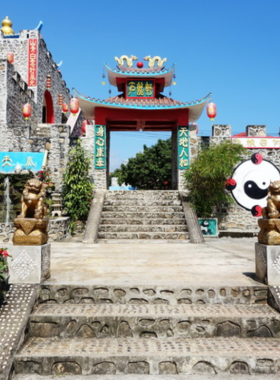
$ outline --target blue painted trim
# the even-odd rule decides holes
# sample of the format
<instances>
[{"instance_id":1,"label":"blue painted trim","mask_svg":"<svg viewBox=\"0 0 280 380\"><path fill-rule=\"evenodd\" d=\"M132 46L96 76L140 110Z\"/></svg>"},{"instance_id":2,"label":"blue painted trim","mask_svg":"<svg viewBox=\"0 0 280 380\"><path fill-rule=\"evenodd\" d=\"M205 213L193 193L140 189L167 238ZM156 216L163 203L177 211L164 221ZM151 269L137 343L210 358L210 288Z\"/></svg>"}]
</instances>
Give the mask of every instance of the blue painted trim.
<instances>
[{"instance_id":1,"label":"blue painted trim","mask_svg":"<svg viewBox=\"0 0 280 380\"><path fill-rule=\"evenodd\" d=\"M104 100L86 97L80 94L77 90L73 89L74 94L82 99L93 103L97 105L104 105L118 108L129 109L133 108L134 109L146 109L155 110L176 109L180 109L189 108L203 103L209 100L212 94L210 93L205 97L202 99L198 101L189 102L183 103L180 106L179 104L172 106L166 106L160 105L162 106L152 105L151 106L147 105L143 106L144 105L120 104L116 104L115 102L111 103Z\"/></svg>"},{"instance_id":2,"label":"blue painted trim","mask_svg":"<svg viewBox=\"0 0 280 380\"><path fill-rule=\"evenodd\" d=\"M36 30L41 31L41 30L43 26L43 22L41 20L38 25L35 29Z\"/></svg>"},{"instance_id":3,"label":"blue painted trim","mask_svg":"<svg viewBox=\"0 0 280 380\"><path fill-rule=\"evenodd\" d=\"M110 68L106 63L104 64L105 68L114 73L120 74L120 75L139 76L159 76L167 74L173 71L175 67L175 65L173 64L170 69L158 72L143 72L134 73L130 71L122 71L118 69L114 69ZM134 69L137 70L137 68Z\"/></svg>"},{"instance_id":4,"label":"blue painted trim","mask_svg":"<svg viewBox=\"0 0 280 380\"><path fill-rule=\"evenodd\" d=\"M4 38L18 38L21 36L19 34L16 34L12 35L4 35Z\"/></svg>"}]
</instances>

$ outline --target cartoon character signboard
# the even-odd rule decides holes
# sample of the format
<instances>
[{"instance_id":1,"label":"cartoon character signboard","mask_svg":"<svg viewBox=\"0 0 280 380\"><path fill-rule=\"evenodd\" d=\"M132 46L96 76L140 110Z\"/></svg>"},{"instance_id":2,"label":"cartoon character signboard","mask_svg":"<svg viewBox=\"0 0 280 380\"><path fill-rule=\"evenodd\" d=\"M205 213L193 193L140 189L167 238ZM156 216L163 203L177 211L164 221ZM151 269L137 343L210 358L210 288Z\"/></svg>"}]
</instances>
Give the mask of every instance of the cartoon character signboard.
<instances>
[{"instance_id":1,"label":"cartoon character signboard","mask_svg":"<svg viewBox=\"0 0 280 380\"><path fill-rule=\"evenodd\" d=\"M266 206L266 200L270 183L280 179L280 173L276 166L270 162L264 159L260 153L256 153L252 155L251 159L242 162L235 170L232 177L226 183L226 189L231 191L233 197L239 205L247 210L251 211L252 215L257 217L261 216L262 208Z\"/></svg>"}]
</instances>

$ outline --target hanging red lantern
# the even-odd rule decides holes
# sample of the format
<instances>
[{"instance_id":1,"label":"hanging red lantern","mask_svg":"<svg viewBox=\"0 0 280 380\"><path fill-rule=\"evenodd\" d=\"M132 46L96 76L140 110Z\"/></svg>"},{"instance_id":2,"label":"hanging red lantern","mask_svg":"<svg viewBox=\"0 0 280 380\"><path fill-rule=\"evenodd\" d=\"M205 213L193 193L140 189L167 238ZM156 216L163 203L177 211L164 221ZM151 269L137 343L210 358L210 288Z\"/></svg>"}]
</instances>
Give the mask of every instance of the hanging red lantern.
<instances>
[{"instance_id":1,"label":"hanging red lantern","mask_svg":"<svg viewBox=\"0 0 280 380\"><path fill-rule=\"evenodd\" d=\"M213 102L209 102L211 103L208 103L207 108L207 116L211 119L209 120L214 121L214 117L215 118L217 114L216 110L216 106Z\"/></svg>"},{"instance_id":2,"label":"hanging red lantern","mask_svg":"<svg viewBox=\"0 0 280 380\"><path fill-rule=\"evenodd\" d=\"M78 99L74 98L73 97L70 101L70 109L71 113L75 116L78 113L79 109L79 104Z\"/></svg>"},{"instance_id":3,"label":"hanging red lantern","mask_svg":"<svg viewBox=\"0 0 280 380\"><path fill-rule=\"evenodd\" d=\"M26 121L27 120L28 120L31 115L31 105L28 103L27 103L23 105L22 110L22 114Z\"/></svg>"},{"instance_id":4,"label":"hanging red lantern","mask_svg":"<svg viewBox=\"0 0 280 380\"><path fill-rule=\"evenodd\" d=\"M49 75L47 75L46 89L49 90L50 90L51 86L51 76Z\"/></svg>"},{"instance_id":5,"label":"hanging red lantern","mask_svg":"<svg viewBox=\"0 0 280 380\"><path fill-rule=\"evenodd\" d=\"M65 103L63 103L62 107L62 111L65 113L67 113L69 108L68 109L68 105Z\"/></svg>"},{"instance_id":6,"label":"hanging red lantern","mask_svg":"<svg viewBox=\"0 0 280 380\"><path fill-rule=\"evenodd\" d=\"M58 97L58 104L62 109L63 103L63 95L59 94Z\"/></svg>"},{"instance_id":7,"label":"hanging red lantern","mask_svg":"<svg viewBox=\"0 0 280 380\"><path fill-rule=\"evenodd\" d=\"M12 52L8 52L7 54L7 58L8 62L12 64L14 61L14 53Z\"/></svg>"},{"instance_id":8,"label":"hanging red lantern","mask_svg":"<svg viewBox=\"0 0 280 380\"><path fill-rule=\"evenodd\" d=\"M82 124L81 130L82 134L86 134L87 126L88 125L89 125L88 121L86 120L84 120Z\"/></svg>"}]
</instances>

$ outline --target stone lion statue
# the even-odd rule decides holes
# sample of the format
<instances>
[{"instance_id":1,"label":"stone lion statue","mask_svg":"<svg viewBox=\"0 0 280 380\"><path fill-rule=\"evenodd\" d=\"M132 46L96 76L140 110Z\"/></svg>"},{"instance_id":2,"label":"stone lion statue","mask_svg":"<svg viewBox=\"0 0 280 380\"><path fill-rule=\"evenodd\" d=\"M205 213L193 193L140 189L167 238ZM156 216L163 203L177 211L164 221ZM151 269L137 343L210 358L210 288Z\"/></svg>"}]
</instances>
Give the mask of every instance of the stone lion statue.
<instances>
[{"instance_id":1,"label":"stone lion statue","mask_svg":"<svg viewBox=\"0 0 280 380\"><path fill-rule=\"evenodd\" d=\"M47 208L44 202L45 198L45 191L47 185L42 183L41 181L35 178L32 178L27 181L25 185L21 199L21 211L19 216L18 214L18 219L25 218L29 218L42 219L46 216L47 212Z\"/></svg>"},{"instance_id":2,"label":"stone lion statue","mask_svg":"<svg viewBox=\"0 0 280 380\"><path fill-rule=\"evenodd\" d=\"M262 213L263 217L269 219L276 219L280 217L280 180L276 180L278 181L275 181L270 184L268 190L267 205L268 206L263 208Z\"/></svg>"}]
</instances>

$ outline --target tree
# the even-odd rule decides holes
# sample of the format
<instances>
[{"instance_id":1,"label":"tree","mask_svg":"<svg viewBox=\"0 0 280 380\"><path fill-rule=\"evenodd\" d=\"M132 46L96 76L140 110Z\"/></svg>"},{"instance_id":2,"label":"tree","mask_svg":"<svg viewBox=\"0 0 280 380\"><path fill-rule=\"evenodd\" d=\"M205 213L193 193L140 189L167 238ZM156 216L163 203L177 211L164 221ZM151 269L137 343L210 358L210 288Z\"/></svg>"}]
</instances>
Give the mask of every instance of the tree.
<instances>
[{"instance_id":1,"label":"tree","mask_svg":"<svg viewBox=\"0 0 280 380\"><path fill-rule=\"evenodd\" d=\"M247 153L246 149L241 144L234 144L230 141L226 140L218 144L216 144L202 150L198 155L197 159L191 164L189 169L185 174L185 178L188 190L190 191L189 198L199 217L210 217L213 213L218 205L225 203L231 203L233 202L232 198L226 190L225 187L225 183L232 173L233 168Z\"/></svg>"},{"instance_id":2,"label":"tree","mask_svg":"<svg viewBox=\"0 0 280 380\"><path fill-rule=\"evenodd\" d=\"M75 224L78 220L85 221L87 218L91 204L93 193L93 184L89 176L90 158L86 154L81 144L80 140L78 140L77 144L69 153L67 166L63 178L63 190L62 188L63 204L71 220L70 228L70 232L73 233Z\"/></svg>"},{"instance_id":3,"label":"tree","mask_svg":"<svg viewBox=\"0 0 280 380\"><path fill-rule=\"evenodd\" d=\"M125 183L143 190L161 189L170 188L171 184L171 163L172 159L171 144L171 139L166 140L158 140L158 142L150 148L144 145L142 153L137 153L135 157L129 159L127 164L122 164L121 167L115 170L112 175L118 177L118 183L120 184Z\"/></svg>"}]
</instances>

